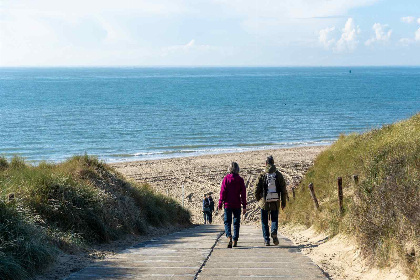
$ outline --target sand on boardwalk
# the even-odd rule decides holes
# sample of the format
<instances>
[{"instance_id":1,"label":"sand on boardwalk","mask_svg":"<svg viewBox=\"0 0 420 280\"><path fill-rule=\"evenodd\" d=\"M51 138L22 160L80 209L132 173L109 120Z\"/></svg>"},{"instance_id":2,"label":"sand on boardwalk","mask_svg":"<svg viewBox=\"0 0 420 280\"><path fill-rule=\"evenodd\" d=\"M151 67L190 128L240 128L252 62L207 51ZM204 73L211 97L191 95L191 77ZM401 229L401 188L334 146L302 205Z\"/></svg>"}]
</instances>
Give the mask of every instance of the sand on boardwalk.
<instances>
[{"instance_id":1,"label":"sand on boardwalk","mask_svg":"<svg viewBox=\"0 0 420 280\"><path fill-rule=\"evenodd\" d=\"M245 182L250 181L247 191L248 211L241 223L253 223L259 220L259 210L253 194L254 184L258 175L264 170L266 157L272 154L278 169L284 176L289 189L298 184L302 177L317 155L327 147L325 146L306 146L302 147L286 148L271 150L263 150L234 153L206 155L191 157L176 158L128 162L109 164L126 177L141 183L147 183L157 192L168 195L182 203L183 192L182 190L184 185L184 206L192 212L192 222L197 223L203 223L202 202L204 193L211 193L217 206L222 179L227 173L227 168L233 160L240 165L240 175L244 178ZM222 223L223 211L214 214L214 223Z\"/></svg>"}]
</instances>

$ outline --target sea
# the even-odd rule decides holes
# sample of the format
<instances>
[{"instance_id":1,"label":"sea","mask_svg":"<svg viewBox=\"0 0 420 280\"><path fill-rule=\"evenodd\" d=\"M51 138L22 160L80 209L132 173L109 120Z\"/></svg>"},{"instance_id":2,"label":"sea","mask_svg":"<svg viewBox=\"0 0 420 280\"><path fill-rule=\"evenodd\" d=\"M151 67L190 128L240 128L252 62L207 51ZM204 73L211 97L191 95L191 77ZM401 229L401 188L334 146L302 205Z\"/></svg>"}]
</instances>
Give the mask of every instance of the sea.
<instances>
[{"instance_id":1,"label":"sea","mask_svg":"<svg viewBox=\"0 0 420 280\"><path fill-rule=\"evenodd\" d=\"M29 162L38 163L42 161L60 162L74 155L92 154L105 162L116 162L234 152L287 147L332 144L341 134L360 133L408 118L420 111L420 67L208 67L148 67L84 68L0 68L0 155L5 157L20 156Z\"/></svg>"}]
</instances>

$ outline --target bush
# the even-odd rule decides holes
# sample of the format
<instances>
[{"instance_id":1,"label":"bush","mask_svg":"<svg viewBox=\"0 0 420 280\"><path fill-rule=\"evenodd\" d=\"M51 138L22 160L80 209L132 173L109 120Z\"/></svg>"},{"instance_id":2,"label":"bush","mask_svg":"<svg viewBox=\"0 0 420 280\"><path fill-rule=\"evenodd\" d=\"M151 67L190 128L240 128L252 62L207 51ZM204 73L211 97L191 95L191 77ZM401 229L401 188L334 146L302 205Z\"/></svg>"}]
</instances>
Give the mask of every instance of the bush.
<instances>
[{"instance_id":1,"label":"bush","mask_svg":"<svg viewBox=\"0 0 420 280\"><path fill-rule=\"evenodd\" d=\"M44 232L32 224L24 214L18 213L12 203L7 204L0 200L0 271L1 279L24 279L33 274L44 266L44 264L52 261L57 251L53 247Z\"/></svg>"},{"instance_id":2,"label":"bush","mask_svg":"<svg viewBox=\"0 0 420 280\"><path fill-rule=\"evenodd\" d=\"M407 244L414 244L416 256L420 247L420 166L420 113L407 120L362 134L343 135L328 149L319 155L305 177L296 193L296 200L291 202L284 217L287 222L295 222L304 224L308 226L314 225L318 230L328 231L333 235L339 233L351 234L356 237L364 255L373 263L380 266L385 266L396 260L402 261L409 268L412 275L419 275L419 257L409 257L406 251ZM344 214L340 216L337 192L337 177L343 177L344 203ZM315 211L307 186L310 182L314 183L316 194L320 204L320 211ZM357 186L352 182L352 174L358 174L360 182Z\"/></svg>"},{"instance_id":3,"label":"bush","mask_svg":"<svg viewBox=\"0 0 420 280\"><path fill-rule=\"evenodd\" d=\"M6 158L4 157L0 157L0 171L4 170L8 168L9 164Z\"/></svg>"},{"instance_id":4,"label":"bush","mask_svg":"<svg viewBox=\"0 0 420 280\"><path fill-rule=\"evenodd\" d=\"M138 234L147 232L148 226L161 226L169 223L186 224L190 223L190 214L176 202L164 196L155 194L147 185L139 185L125 181L122 176L96 158L85 155L74 157L60 164L41 163L37 166L26 165L23 159L15 157L9 163L4 159L0 159L0 195L5 200L0 203L0 243L1 249L0 259L7 259L7 262L0 262L0 279L8 279L9 275L15 275L16 279L24 279L43 268L54 259L56 249L67 250L87 244L105 242L119 238L124 234Z\"/></svg>"}]
</instances>

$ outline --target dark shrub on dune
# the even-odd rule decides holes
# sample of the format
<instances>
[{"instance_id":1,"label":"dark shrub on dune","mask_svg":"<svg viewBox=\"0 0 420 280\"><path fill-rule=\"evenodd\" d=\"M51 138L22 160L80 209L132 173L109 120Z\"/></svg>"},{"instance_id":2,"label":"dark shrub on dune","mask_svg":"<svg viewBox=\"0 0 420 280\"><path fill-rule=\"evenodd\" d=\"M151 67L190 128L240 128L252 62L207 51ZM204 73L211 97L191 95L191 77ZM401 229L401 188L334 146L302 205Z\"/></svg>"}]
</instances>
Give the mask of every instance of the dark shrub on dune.
<instances>
[{"instance_id":1,"label":"dark shrub on dune","mask_svg":"<svg viewBox=\"0 0 420 280\"><path fill-rule=\"evenodd\" d=\"M42 163L37 166L26 165L23 159L16 157L8 161L0 157L0 250L0 279L25 279L43 268L53 260L58 250L71 251L90 244L105 242L117 239L125 234L145 234L151 226L162 226L168 224L189 224L191 215L175 201L165 196L154 193L150 187L129 182L111 168L93 157L85 156L77 156L59 164Z\"/></svg>"}]
</instances>

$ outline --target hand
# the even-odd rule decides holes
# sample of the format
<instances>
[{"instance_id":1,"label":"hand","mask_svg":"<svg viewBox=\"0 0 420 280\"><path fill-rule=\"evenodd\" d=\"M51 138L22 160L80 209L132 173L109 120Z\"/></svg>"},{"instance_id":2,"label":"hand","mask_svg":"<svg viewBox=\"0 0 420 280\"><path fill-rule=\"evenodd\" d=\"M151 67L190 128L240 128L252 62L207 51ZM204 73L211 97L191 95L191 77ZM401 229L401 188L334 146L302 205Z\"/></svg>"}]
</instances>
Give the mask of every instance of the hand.
<instances>
[{"instance_id":1,"label":"hand","mask_svg":"<svg viewBox=\"0 0 420 280\"><path fill-rule=\"evenodd\" d=\"M285 206L283 205L281 205L281 209L284 210Z\"/></svg>"},{"instance_id":2,"label":"hand","mask_svg":"<svg viewBox=\"0 0 420 280\"><path fill-rule=\"evenodd\" d=\"M218 207L219 210L222 210L222 206L220 204Z\"/></svg>"},{"instance_id":3,"label":"hand","mask_svg":"<svg viewBox=\"0 0 420 280\"><path fill-rule=\"evenodd\" d=\"M246 207L245 209L244 207L242 213L244 216L247 211Z\"/></svg>"}]
</instances>

